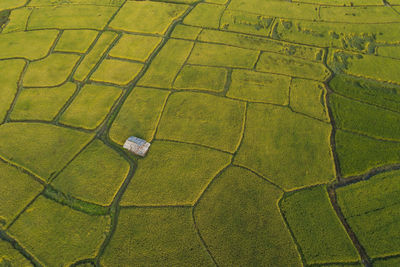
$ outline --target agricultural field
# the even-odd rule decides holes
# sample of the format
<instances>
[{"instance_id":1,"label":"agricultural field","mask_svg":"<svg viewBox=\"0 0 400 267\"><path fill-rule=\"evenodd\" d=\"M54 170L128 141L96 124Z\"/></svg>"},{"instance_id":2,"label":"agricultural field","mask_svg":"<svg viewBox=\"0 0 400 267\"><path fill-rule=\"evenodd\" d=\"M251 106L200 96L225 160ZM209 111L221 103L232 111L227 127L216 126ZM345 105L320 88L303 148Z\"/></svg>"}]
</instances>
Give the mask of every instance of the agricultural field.
<instances>
[{"instance_id":1,"label":"agricultural field","mask_svg":"<svg viewBox=\"0 0 400 267\"><path fill-rule=\"evenodd\" d=\"M400 0L0 0L0 267L121 266L269 266L351 267L359 266L400 267ZM136 136L152 144L146 157L137 156L122 147L129 136Z\"/></svg>"}]
</instances>

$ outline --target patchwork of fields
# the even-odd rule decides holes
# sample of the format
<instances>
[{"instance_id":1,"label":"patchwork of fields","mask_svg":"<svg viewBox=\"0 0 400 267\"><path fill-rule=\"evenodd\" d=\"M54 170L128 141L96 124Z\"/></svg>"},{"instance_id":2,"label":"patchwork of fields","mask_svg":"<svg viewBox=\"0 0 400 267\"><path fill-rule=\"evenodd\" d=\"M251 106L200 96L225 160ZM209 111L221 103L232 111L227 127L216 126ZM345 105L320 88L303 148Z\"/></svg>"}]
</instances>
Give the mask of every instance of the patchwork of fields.
<instances>
[{"instance_id":1,"label":"patchwork of fields","mask_svg":"<svg viewBox=\"0 0 400 267\"><path fill-rule=\"evenodd\" d=\"M0 192L0 266L364 266L400 266L400 0L152 0L0 0ZM121 147L132 134L153 143L148 154L143 159L130 154Z\"/></svg>"}]
</instances>

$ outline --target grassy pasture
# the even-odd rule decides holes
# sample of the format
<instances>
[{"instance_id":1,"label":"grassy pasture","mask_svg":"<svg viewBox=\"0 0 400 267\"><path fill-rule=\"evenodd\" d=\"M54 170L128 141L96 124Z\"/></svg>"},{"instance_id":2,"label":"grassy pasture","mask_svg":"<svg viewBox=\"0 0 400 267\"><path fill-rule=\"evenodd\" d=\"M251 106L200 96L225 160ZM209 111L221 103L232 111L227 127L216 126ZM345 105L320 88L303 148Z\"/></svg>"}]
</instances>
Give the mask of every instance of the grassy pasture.
<instances>
[{"instance_id":1,"label":"grassy pasture","mask_svg":"<svg viewBox=\"0 0 400 267\"><path fill-rule=\"evenodd\" d=\"M282 196L282 192L261 178L246 170L236 167L230 167L217 177L206 192L195 210L195 217L200 232L209 248L213 253L217 263L222 266L243 266L247 265L256 266L265 266L272 265L278 262L284 266L301 266L298 253L277 207L278 199Z\"/></svg>"},{"instance_id":2,"label":"grassy pasture","mask_svg":"<svg viewBox=\"0 0 400 267\"><path fill-rule=\"evenodd\" d=\"M359 259L357 252L345 230L336 215L331 205L328 194L324 186L318 186L285 196L281 204L282 211L304 255L307 264L317 264L333 262L357 262ZM317 239L316 236L321 237Z\"/></svg>"}]
</instances>

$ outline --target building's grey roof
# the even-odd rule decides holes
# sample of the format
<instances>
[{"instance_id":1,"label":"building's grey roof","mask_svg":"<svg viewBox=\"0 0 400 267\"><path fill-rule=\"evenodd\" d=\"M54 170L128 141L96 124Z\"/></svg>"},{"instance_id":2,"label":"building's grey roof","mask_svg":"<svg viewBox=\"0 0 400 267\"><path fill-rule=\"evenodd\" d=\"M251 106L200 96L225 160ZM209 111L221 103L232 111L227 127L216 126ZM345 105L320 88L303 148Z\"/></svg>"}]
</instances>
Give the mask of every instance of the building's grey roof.
<instances>
[{"instance_id":1,"label":"building's grey roof","mask_svg":"<svg viewBox=\"0 0 400 267\"><path fill-rule=\"evenodd\" d=\"M128 138L128 142L129 141L133 142L141 146L147 143L146 141L137 137L133 136L132 136Z\"/></svg>"},{"instance_id":2,"label":"building's grey roof","mask_svg":"<svg viewBox=\"0 0 400 267\"><path fill-rule=\"evenodd\" d=\"M130 136L126 141L123 147L133 153L140 156L145 156L151 144L144 140L134 136Z\"/></svg>"}]
</instances>

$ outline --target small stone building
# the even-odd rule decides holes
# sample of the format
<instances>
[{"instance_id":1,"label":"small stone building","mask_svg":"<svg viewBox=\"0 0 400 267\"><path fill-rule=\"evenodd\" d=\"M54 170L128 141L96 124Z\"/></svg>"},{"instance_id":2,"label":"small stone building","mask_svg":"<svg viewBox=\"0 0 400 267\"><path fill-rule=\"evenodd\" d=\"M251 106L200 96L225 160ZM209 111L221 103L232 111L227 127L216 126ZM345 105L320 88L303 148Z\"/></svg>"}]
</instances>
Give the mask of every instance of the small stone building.
<instances>
[{"instance_id":1,"label":"small stone building","mask_svg":"<svg viewBox=\"0 0 400 267\"><path fill-rule=\"evenodd\" d=\"M151 144L142 139L141 139L137 137L131 136L126 141L123 147L133 153L140 156L144 157L149 149L149 148Z\"/></svg>"}]
</instances>

